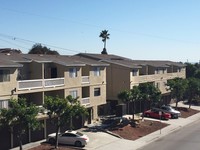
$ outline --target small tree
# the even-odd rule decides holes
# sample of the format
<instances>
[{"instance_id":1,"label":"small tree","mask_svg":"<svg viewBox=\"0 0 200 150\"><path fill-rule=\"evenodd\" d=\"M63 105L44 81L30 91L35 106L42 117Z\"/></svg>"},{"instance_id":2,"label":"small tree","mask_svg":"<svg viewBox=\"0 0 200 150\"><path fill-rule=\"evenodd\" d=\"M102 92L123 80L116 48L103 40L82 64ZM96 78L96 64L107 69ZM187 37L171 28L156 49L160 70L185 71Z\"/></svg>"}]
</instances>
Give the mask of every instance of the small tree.
<instances>
[{"instance_id":1,"label":"small tree","mask_svg":"<svg viewBox=\"0 0 200 150\"><path fill-rule=\"evenodd\" d=\"M87 113L86 108L82 106L81 106L80 102L76 99L73 99L71 95L69 96L66 97L68 98L59 98L58 96L54 97L49 96L45 96L44 108L45 108L49 111L48 114L50 119L54 119L54 124L56 127L56 136L55 147L57 150L58 146L58 132L60 131L60 127L70 122L73 116L80 115L86 115Z\"/></svg>"},{"instance_id":2,"label":"small tree","mask_svg":"<svg viewBox=\"0 0 200 150\"><path fill-rule=\"evenodd\" d=\"M179 78L175 78L171 80L168 80L167 84L168 88L166 89L171 91L171 93L172 97L176 99L176 107L175 105L176 109L178 106L178 102L183 99L184 94L187 86L187 83L185 79Z\"/></svg>"},{"instance_id":3,"label":"small tree","mask_svg":"<svg viewBox=\"0 0 200 150\"><path fill-rule=\"evenodd\" d=\"M118 94L118 98L124 103L125 103L128 108L128 114L129 112L129 104L132 98L132 95L130 91L126 90L123 91Z\"/></svg>"},{"instance_id":4,"label":"small tree","mask_svg":"<svg viewBox=\"0 0 200 150\"><path fill-rule=\"evenodd\" d=\"M151 105L151 107L156 106L160 100L161 98L161 94L160 90L153 85L154 84L148 83L142 83L141 85L140 83L138 87L140 91L140 100L141 98L144 102L143 115L146 110L146 101L150 101Z\"/></svg>"},{"instance_id":5,"label":"small tree","mask_svg":"<svg viewBox=\"0 0 200 150\"><path fill-rule=\"evenodd\" d=\"M0 118L0 126L7 126L11 128L15 126L19 126L19 128L17 132L18 142L19 140L19 146L20 150L22 150L22 138L27 128L30 129L34 130L38 128L39 128L40 124L36 117L38 114L39 110L36 106L32 104L28 105L25 99L21 98L17 99L11 99L9 102L9 109L1 109Z\"/></svg>"},{"instance_id":6,"label":"small tree","mask_svg":"<svg viewBox=\"0 0 200 150\"><path fill-rule=\"evenodd\" d=\"M187 86L185 94L188 99L189 104L189 108L191 108L192 101L196 99L198 96L199 98L200 92L200 80L196 78L188 78L187 81Z\"/></svg>"}]
</instances>

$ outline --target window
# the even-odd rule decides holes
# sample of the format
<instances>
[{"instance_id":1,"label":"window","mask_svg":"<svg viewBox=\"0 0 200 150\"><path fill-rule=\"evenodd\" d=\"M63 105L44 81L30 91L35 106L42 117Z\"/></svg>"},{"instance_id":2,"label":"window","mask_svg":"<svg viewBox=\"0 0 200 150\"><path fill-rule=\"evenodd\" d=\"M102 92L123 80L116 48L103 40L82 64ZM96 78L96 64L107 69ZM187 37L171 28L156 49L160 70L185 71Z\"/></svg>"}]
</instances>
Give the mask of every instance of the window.
<instances>
[{"instance_id":1,"label":"window","mask_svg":"<svg viewBox=\"0 0 200 150\"><path fill-rule=\"evenodd\" d=\"M181 72L181 68L179 68L178 67L177 72Z\"/></svg>"},{"instance_id":2,"label":"window","mask_svg":"<svg viewBox=\"0 0 200 150\"><path fill-rule=\"evenodd\" d=\"M132 72L132 76L137 76L137 74L138 70L133 69Z\"/></svg>"},{"instance_id":3,"label":"window","mask_svg":"<svg viewBox=\"0 0 200 150\"><path fill-rule=\"evenodd\" d=\"M94 88L94 96L100 96L100 88Z\"/></svg>"},{"instance_id":4,"label":"window","mask_svg":"<svg viewBox=\"0 0 200 150\"><path fill-rule=\"evenodd\" d=\"M100 76L100 67L94 67L94 76Z\"/></svg>"},{"instance_id":5,"label":"window","mask_svg":"<svg viewBox=\"0 0 200 150\"><path fill-rule=\"evenodd\" d=\"M8 100L0 100L0 109L4 108L8 108L9 107L8 102Z\"/></svg>"},{"instance_id":6,"label":"window","mask_svg":"<svg viewBox=\"0 0 200 150\"><path fill-rule=\"evenodd\" d=\"M10 81L10 70L0 70L0 82L3 82Z\"/></svg>"},{"instance_id":7,"label":"window","mask_svg":"<svg viewBox=\"0 0 200 150\"><path fill-rule=\"evenodd\" d=\"M71 94L72 98L77 98L78 96L78 91L76 90L72 90L74 91L70 91L70 96Z\"/></svg>"},{"instance_id":8,"label":"window","mask_svg":"<svg viewBox=\"0 0 200 150\"><path fill-rule=\"evenodd\" d=\"M75 68L70 68L69 71L69 77L72 78L78 77L77 76L77 69Z\"/></svg>"}]
</instances>

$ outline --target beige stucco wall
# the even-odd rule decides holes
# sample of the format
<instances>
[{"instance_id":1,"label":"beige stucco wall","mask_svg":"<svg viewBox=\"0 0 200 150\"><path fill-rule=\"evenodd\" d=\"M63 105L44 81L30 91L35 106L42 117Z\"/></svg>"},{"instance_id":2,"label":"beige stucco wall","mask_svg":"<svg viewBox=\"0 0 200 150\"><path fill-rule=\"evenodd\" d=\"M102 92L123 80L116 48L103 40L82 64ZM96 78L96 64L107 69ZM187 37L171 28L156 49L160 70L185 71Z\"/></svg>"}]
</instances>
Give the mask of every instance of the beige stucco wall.
<instances>
[{"instance_id":1,"label":"beige stucco wall","mask_svg":"<svg viewBox=\"0 0 200 150\"><path fill-rule=\"evenodd\" d=\"M126 89L130 89L130 72L132 72L133 71L129 68L128 68L113 64L109 64L111 65L107 68L107 74L106 72L107 78L107 99L111 100L115 100L118 99L117 96L119 93L120 92Z\"/></svg>"}]
</instances>

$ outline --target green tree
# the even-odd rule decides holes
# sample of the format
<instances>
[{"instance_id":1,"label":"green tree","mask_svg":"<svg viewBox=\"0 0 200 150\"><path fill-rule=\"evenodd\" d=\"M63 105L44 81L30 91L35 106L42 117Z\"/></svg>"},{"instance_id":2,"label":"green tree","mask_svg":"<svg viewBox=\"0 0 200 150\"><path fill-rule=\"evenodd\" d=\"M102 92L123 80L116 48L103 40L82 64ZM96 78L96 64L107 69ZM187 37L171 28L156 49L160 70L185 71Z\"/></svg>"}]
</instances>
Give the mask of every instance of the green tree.
<instances>
[{"instance_id":1,"label":"green tree","mask_svg":"<svg viewBox=\"0 0 200 150\"><path fill-rule=\"evenodd\" d=\"M187 81L187 86L185 94L186 92L186 96L188 99L189 104L189 108L191 108L192 101L195 100L198 96L199 98L200 92L200 79L194 78L188 78Z\"/></svg>"},{"instance_id":2,"label":"green tree","mask_svg":"<svg viewBox=\"0 0 200 150\"><path fill-rule=\"evenodd\" d=\"M104 43L104 47L102 52L100 53L103 54L107 54L106 45L107 38L108 40L110 35L108 32L108 30L102 30L99 36L99 37L103 39L102 40Z\"/></svg>"},{"instance_id":3,"label":"green tree","mask_svg":"<svg viewBox=\"0 0 200 150\"><path fill-rule=\"evenodd\" d=\"M75 99L70 95L71 96L67 96L67 98L59 98L58 96L54 97L49 96L45 96L44 107L45 108L50 112L48 112L49 118L53 120L55 127L56 125L56 136L55 147L57 150L58 146L58 132L60 131L60 127L65 125L66 123L70 123L71 120L73 116L82 115L87 115L87 112L85 107L81 105L77 98Z\"/></svg>"},{"instance_id":4,"label":"green tree","mask_svg":"<svg viewBox=\"0 0 200 150\"><path fill-rule=\"evenodd\" d=\"M19 146L20 150L22 150L22 138L27 128L30 129L34 130L40 127L40 124L36 117L38 114L39 110L36 106L32 104L28 105L25 99L21 98L17 99L11 99L9 102L9 109L1 109L0 118L0 126L7 126L11 128L15 126L18 126L19 128L17 132L18 142L19 140Z\"/></svg>"},{"instance_id":5,"label":"green tree","mask_svg":"<svg viewBox=\"0 0 200 150\"><path fill-rule=\"evenodd\" d=\"M133 104L132 110L133 114L133 119L134 121L135 107L135 102L139 100L141 100L141 94L138 86L132 86L134 87L130 90L132 97L131 101Z\"/></svg>"},{"instance_id":6,"label":"green tree","mask_svg":"<svg viewBox=\"0 0 200 150\"><path fill-rule=\"evenodd\" d=\"M150 101L151 105L151 107L156 106L159 102L161 99L161 93L159 89L155 87L152 83L142 83L141 85L140 83L138 87L140 91L140 96L141 100L145 101L144 102L143 113L143 115L146 110L146 106L147 108L146 103L148 101Z\"/></svg>"},{"instance_id":7,"label":"green tree","mask_svg":"<svg viewBox=\"0 0 200 150\"><path fill-rule=\"evenodd\" d=\"M184 94L187 87L187 83L185 79L179 78L175 78L171 80L168 80L167 85L167 87L168 85L167 90L170 90L171 92L171 96L176 99L176 109L178 106L178 102L183 99Z\"/></svg>"},{"instance_id":8,"label":"green tree","mask_svg":"<svg viewBox=\"0 0 200 150\"><path fill-rule=\"evenodd\" d=\"M131 93L130 90L123 90L125 91L121 91L118 95L118 98L124 103L125 103L128 108L128 114L129 112L129 104L130 102L133 98Z\"/></svg>"},{"instance_id":9,"label":"green tree","mask_svg":"<svg viewBox=\"0 0 200 150\"><path fill-rule=\"evenodd\" d=\"M56 51L52 50L50 50L50 48L45 47L47 46L41 46L43 45L36 43L38 44L33 45L31 49L28 53L29 54L45 54L54 55L58 55L60 54Z\"/></svg>"}]
</instances>

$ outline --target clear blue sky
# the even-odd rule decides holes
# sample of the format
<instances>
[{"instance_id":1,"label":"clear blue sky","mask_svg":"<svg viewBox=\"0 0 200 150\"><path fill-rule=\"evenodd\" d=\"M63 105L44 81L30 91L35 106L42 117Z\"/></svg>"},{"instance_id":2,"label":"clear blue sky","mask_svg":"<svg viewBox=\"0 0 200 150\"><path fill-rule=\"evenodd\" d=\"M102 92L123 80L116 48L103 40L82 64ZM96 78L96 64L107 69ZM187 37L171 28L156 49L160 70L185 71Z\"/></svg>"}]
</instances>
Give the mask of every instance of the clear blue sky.
<instances>
[{"instance_id":1,"label":"clear blue sky","mask_svg":"<svg viewBox=\"0 0 200 150\"><path fill-rule=\"evenodd\" d=\"M81 52L94 53L101 53L103 47L103 43L99 37L100 32L105 29L110 32L110 38L107 42L107 50L109 54L114 54L123 56L134 59L151 60L161 60L184 61L196 62L200 60L200 0L31 0L0 0L0 48L14 48L21 49L23 53L27 53L35 43L40 43L44 44L52 50L57 50L60 54L71 55Z\"/></svg>"}]
</instances>

